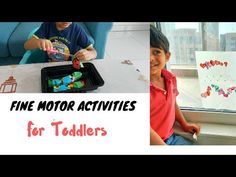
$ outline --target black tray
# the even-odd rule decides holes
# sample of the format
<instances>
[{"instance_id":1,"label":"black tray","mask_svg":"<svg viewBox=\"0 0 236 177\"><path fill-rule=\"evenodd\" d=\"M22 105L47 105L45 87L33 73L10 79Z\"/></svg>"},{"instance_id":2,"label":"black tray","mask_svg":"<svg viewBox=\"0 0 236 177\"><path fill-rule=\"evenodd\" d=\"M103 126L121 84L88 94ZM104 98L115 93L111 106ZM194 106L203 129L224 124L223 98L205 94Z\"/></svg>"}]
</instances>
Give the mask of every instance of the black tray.
<instances>
[{"instance_id":1,"label":"black tray","mask_svg":"<svg viewBox=\"0 0 236 177\"><path fill-rule=\"evenodd\" d=\"M55 66L42 68L41 71L41 84L42 92L44 93L66 93L84 92L94 90L104 85L104 81L98 72L95 67L92 63L86 62L88 63L83 63L84 67L85 68L80 68L80 70L78 71L82 72L82 76L80 80L84 80L85 82L85 86L81 88L77 89L79 88L64 91L54 92L53 92L53 88L48 87L48 80L50 79L54 79L61 78L65 76L69 75L78 70L74 69L72 65L73 64L67 65Z\"/></svg>"}]
</instances>

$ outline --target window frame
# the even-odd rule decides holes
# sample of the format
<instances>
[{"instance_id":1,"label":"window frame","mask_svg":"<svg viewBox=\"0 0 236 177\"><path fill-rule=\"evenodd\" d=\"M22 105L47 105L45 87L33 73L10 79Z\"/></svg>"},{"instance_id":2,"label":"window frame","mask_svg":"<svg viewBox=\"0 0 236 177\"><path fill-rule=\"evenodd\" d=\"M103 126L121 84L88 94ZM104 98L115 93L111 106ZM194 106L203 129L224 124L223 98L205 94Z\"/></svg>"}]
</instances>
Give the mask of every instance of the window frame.
<instances>
[{"instance_id":1,"label":"window frame","mask_svg":"<svg viewBox=\"0 0 236 177\"><path fill-rule=\"evenodd\" d=\"M191 122L209 123L220 124L232 125L236 125L236 119L235 114L236 112L233 111L227 112L214 111L209 109L201 109L203 110L197 109L186 109L182 107L181 109L183 114L186 119L187 120Z\"/></svg>"}]
</instances>

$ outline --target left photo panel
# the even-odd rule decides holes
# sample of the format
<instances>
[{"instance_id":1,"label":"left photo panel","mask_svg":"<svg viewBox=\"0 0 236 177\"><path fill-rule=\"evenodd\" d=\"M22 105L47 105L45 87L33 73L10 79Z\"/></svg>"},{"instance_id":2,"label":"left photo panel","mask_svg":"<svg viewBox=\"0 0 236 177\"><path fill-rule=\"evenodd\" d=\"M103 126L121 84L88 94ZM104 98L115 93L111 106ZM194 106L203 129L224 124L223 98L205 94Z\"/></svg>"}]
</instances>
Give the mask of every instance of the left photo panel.
<instances>
[{"instance_id":1,"label":"left photo panel","mask_svg":"<svg viewBox=\"0 0 236 177\"><path fill-rule=\"evenodd\" d=\"M149 92L149 63L148 59L149 55L149 22L49 22L0 22L1 33L0 36L1 43L0 52L0 93L82 93L86 92L91 93L145 93Z\"/></svg>"},{"instance_id":2,"label":"left photo panel","mask_svg":"<svg viewBox=\"0 0 236 177\"><path fill-rule=\"evenodd\" d=\"M150 112L149 77L150 26L149 22L0 22L0 95L1 99L0 104L1 109L0 124L0 138L2 143L0 154L54 154L58 155L65 154L141 154L148 153L149 143Z\"/></svg>"}]
</instances>

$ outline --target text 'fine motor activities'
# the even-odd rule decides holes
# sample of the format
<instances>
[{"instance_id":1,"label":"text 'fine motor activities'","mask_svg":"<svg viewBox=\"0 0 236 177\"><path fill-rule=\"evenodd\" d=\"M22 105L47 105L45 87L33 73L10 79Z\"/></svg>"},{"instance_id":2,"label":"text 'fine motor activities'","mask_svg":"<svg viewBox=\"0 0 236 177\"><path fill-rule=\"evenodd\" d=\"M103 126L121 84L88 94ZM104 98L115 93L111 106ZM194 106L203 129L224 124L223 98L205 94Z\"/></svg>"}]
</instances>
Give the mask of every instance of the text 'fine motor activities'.
<instances>
[{"instance_id":1,"label":"text 'fine motor activities'","mask_svg":"<svg viewBox=\"0 0 236 177\"><path fill-rule=\"evenodd\" d=\"M41 101L36 105L35 106L35 101L13 101L10 108L10 111L31 111L35 110L40 111L75 111L73 110L80 111L131 111L135 110L135 108L137 101L123 101L119 100L115 101L100 101L96 100L98 101L83 101L76 103L78 102L72 101ZM75 105L78 104L77 106Z\"/></svg>"}]
</instances>

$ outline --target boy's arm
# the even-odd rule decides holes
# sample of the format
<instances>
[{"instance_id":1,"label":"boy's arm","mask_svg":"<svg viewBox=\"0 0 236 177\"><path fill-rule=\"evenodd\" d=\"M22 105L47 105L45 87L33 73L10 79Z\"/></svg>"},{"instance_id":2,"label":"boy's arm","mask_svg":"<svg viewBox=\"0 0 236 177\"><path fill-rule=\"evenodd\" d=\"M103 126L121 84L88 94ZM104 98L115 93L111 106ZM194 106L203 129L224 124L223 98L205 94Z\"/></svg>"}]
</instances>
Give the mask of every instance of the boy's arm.
<instances>
[{"instance_id":1,"label":"boy's arm","mask_svg":"<svg viewBox=\"0 0 236 177\"><path fill-rule=\"evenodd\" d=\"M177 103L175 103L175 120L180 124L184 131L192 133L194 133L196 132L198 135L200 131L200 129L199 125L189 123L185 120L184 116Z\"/></svg>"},{"instance_id":2,"label":"boy's arm","mask_svg":"<svg viewBox=\"0 0 236 177\"><path fill-rule=\"evenodd\" d=\"M39 49L44 50L44 51L49 50L53 48L53 46L50 40L45 39L41 39L35 36L32 36L31 38L24 43L24 46L25 50Z\"/></svg>"},{"instance_id":3,"label":"boy's arm","mask_svg":"<svg viewBox=\"0 0 236 177\"><path fill-rule=\"evenodd\" d=\"M150 145L167 145L165 143L159 135L150 127Z\"/></svg>"}]
</instances>

